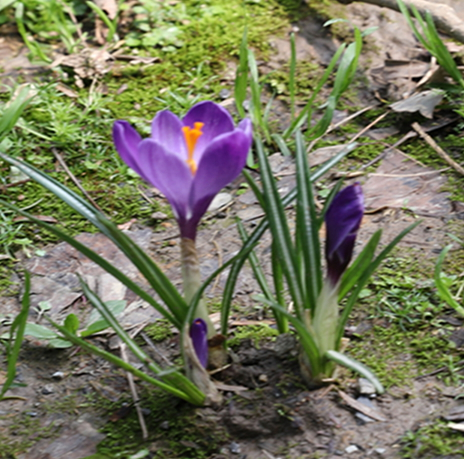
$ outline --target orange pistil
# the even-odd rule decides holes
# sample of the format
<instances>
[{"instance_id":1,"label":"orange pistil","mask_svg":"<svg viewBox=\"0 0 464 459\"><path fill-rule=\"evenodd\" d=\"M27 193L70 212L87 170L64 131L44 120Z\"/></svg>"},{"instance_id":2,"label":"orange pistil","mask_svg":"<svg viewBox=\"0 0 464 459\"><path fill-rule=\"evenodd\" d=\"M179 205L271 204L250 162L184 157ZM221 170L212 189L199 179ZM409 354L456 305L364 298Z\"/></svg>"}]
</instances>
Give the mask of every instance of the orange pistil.
<instances>
[{"instance_id":1,"label":"orange pistil","mask_svg":"<svg viewBox=\"0 0 464 459\"><path fill-rule=\"evenodd\" d=\"M199 122L195 122L193 129L187 126L181 127L186 141L188 157L186 161L193 175L195 175L197 168L197 164L193 158L194 152L195 147L198 139L203 133L201 130L205 123Z\"/></svg>"}]
</instances>

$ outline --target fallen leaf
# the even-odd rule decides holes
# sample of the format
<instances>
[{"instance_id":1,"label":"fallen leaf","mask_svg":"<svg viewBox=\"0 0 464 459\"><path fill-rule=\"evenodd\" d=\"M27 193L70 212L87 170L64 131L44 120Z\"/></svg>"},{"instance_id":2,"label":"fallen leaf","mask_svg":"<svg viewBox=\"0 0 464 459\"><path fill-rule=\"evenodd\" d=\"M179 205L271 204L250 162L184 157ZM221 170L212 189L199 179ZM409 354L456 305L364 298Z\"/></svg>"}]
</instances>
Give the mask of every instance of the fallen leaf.
<instances>
[{"instance_id":1,"label":"fallen leaf","mask_svg":"<svg viewBox=\"0 0 464 459\"><path fill-rule=\"evenodd\" d=\"M118 8L117 2L114 0L94 0L94 3L101 9L106 12L108 16L111 20L115 18L117 14Z\"/></svg>"},{"instance_id":2,"label":"fallen leaf","mask_svg":"<svg viewBox=\"0 0 464 459\"><path fill-rule=\"evenodd\" d=\"M230 385L215 381L214 383L217 388L218 389L222 391L235 392L241 392L246 391L249 389L247 387L235 385Z\"/></svg>"},{"instance_id":3,"label":"fallen leaf","mask_svg":"<svg viewBox=\"0 0 464 459\"><path fill-rule=\"evenodd\" d=\"M451 422L447 424L447 427L452 428L450 429L457 430L463 432L464 432L464 423L455 423Z\"/></svg>"},{"instance_id":4,"label":"fallen leaf","mask_svg":"<svg viewBox=\"0 0 464 459\"><path fill-rule=\"evenodd\" d=\"M419 111L421 115L432 120L434 107L440 103L444 95L444 91L437 89L432 89L415 94L407 99L396 102L390 105L391 109L396 112L408 112L413 113Z\"/></svg>"},{"instance_id":5,"label":"fallen leaf","mask_svg":"<svg viewBox=\"0 0 464 459\"><path fill-rule=\"evenodd\" d=\"M134 218L125 223L117 225L117 228L122 231L124 231L129 230L133 223L134 224L137 220Z\"/></svg>"},{"instance_id":6,"label":"fallen leaf","mask_svg":"<svg viewBox=\"0 0 464 459\"><path fill-rule=\"evenodd\" d=\"M49 216L41 215L34 215L34 218L47 223L58 223L58 220L53 217ZM13 219L14 222L18 222L29 221L29 219L25 217L19 216L18 216Z\"/></svg>"},{"instance_id":7,"label":"fallen leaf","mask_svg":"<svg viewBox=\"0 0 464 459\"><path fill-rule=\"evenodd\" d=\"M56 87L57 90L61 92L67 96L71 98L77 98L79 97L77 93L78 92L76 92L64 85L60 83L58 83Z\"/></svg>"}]
</instances>

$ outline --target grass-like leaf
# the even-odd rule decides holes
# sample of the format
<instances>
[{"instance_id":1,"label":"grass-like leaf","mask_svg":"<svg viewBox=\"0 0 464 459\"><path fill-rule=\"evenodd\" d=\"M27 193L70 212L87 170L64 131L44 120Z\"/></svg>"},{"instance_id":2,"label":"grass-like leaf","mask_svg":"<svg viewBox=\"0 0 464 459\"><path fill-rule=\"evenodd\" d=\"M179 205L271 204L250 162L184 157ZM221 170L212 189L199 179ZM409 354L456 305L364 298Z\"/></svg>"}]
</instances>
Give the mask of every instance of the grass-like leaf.
<instances>
[{"instance_id":1,"label":"grass-like leaf","mask_svg":"<svg viewBox=\"0 0 464 459\"><path fill-rule=\"evenodd\" d=\"M381 394L385 392L383 386L374 374L366 366L352 358L346 355L336 351L330 350L325 353L325 357L330 360L338 364L346 367L361 375L372 383L378 393Z\"/></svg>"},{"instance_id":2,"label":"grass-like leaf","mask_svg":"<svg viewBox=\"0 0 464 459\"><path fill-rule=\"evenodd\" d=\"M442 270L442 265L447 254L452 247L452 243L443 249L440 254L438 258L435 266L434 275L435 284L437 288L440 298L444 301L451 307L455 309L461 316L464 316L464 308L455 300L441 276Z\"/></svg>"},{"instance_id":3,"label":"grass-like leaf","mask_svg":"<svg viewBox=\"0 0 464 459\"><path fill-rule=\"evenodd\" d=\"M296 117L282 136L284 140L288 140L307 120L311 121L311 116L313 108L314 101L324 85L327 81L332 73L339 59L346 47L346 44L342 44L337 50L328 66L313 92L309 100L297 117Z\"/></svg>"},{"instance_id":4,"label":"grass-like leaf","mask_svg":"<svg viewBox=\"0 0 464 459\"><path fill-rule=\"evenodd\" d=\"M237 110L241 118L244 118L246 114L243 105L246 99L248 83L248 59L247 36L247 28L245 27L242 38L239 55L239 61L236 73L234 88L234 97Z\"/></svg>"},{"instance_id":5,"label":"grass-like leaf","mask_svg":"<svg viewBox=\"0 0 464 459\"><path fill-rule=\"evenodd\" d=\"M157 375L166 374L129 336L114 316L110 309L89 287L81 278L80 280L82 289L88 299L101 315L108 323L116 333L121 340L125 343L137 359ZM174 386L177 390L181 390L187 394L190 399L200 398L199 403L192 401L195 404L202 404L204 400L204 396L195 385L179 372L169 372L168 376L163 376L163 379L168 378L170 385ZM62 327L59 331L63 332Z\"/></svg>"},{"instance_id":6,"label":"grass-like leaf","mask_svg":"<svg viewBox=\"0 0 464 459\"><path fill-rule=\"evenodd\" d=\"M259 297L260 301L268 305L273 309L277 311L288 319L295 329L300 339L301 344L311 364L312 372L316 375L321 374L322 370L320 354L317 346L312 336L302 321L287 311L280 305L276 302L270 301L263 297Z\"/></svg>"},{"instance_id":7,"label":"grass-like leaf","mask_svg":"<svg viewBox=\"0 0 464 459\"><path fill-rule=\"evenodd\" d=\"M27 320L30 306L30 275L26 270L25 274L24 289L22 300L22 305L20 313L16 316L10 328L10 339L6 346L7 352L7 376L0 392L0 400L2 400L6 392L13 384L16 373L16 366L20 351L21 346L23 339Z\"/></svg>"},{"instance_id":8,"label":"grass-like leaf","mask_svg":"<svg viewBox=\"0 0 464 459\"><path fill-rule=\"evenodd\" d=\"M380 229L374 233L363 249L343 275L339 291L339 302L343 299L356 284L370 264L373 258L383 230Z\"/></svg>"},{"instance_id":9,"label":"grass-like leaf","mask_svg":"<svg viewBox=\"0 0 464 459\"><path fill-rule=\"evenodd\" d=\"M27 218L32 222L38 224L46 230L54 234L60 239L66 242L98 265L122 283L154 308L175 326L180 330L184 314L177 317L171 314L149 294L105 259L87 247L55 226L49 224L39 219L9 203L0 199L0 204L11 209Z\"/></svg>"},{"instance_id":10,"label":"grass-like leaf","mask_svg":"<svg viewBox=\"0 0 464 459\"><path fill-rule=\"evenodd\" d=\"M115 244L132 262L146 279L150 285L159 295L173 315L183 322L187 310L187 306L183 298L167 277L153 261L132 239L119 229L100 212L77 194L43 172L24 162L20 161L0 152L0 157L11 164L17 167L24 173L57 196L73 209L93 224Z\"/></svg>"},{"instance_id":11,"label":"grass-like leaf","mask_svg":"<svg viewBox=\"0 0 464 459\"><path fill-rule=\"evenodd\" d=\"M453 79L464 89L464 79L453 58L448 50L439 36L431 15L428 11L426 14L424 20L415 6L411 3L410 8L419 24L422 30L422 34L417 28L412 19L408 9L402 0L397 0L398 6L416 37L421 43L437 60L440 66L444 68Z\"/></svg>"},{"instance_id":12,"label":"grass-like leaf","mask_svg":"<svg viewBox=\"0 0 464 459\"><path fill-rule=\"evenodd\" d=\"M248 257L251 266L255 277L260 286L263 293L267 299L275 301L274 296L267 281L263 270L256 254L254 251L251 251ZM237 228L241 239L244 244L248 239L248 235L240 219L237 223Z\"/></svg>"},{"instance_id":13,"label":"grass-like leaf","mask_svg":"<svg viewBox=\"0 0 464 459\"><path fill-rule=\"evenodd\" d=\"M290 101L291 115L291 119L293 122L295 115L295 102L296 80L296 48L295 37L294 33L290 34L291 57L290 61L289 82Z\"/></svg>"},{"instance_id":14,"label":"grass-like leaf","mask_svg":"<svg viewBox=\"0 0 464 459\"><path fill-rule=\"evenodd\" d=\"M4 111L0 120L0 140L4 138L11 130L14 126L30 101L33 97L30 93L30 88L26 86L22 88L18 94L10 101Z\"/></svg>"},{"instance_id":15,"label":"grass-like leaf","mask_svg":"<svg viewBox=\"0 0 464 459\"><path fill-rule=\"evenodd\" d=\"M348 299L339 321L337 338L336 343L339 343L343 335L345 326L352 309L359 296L360 292L366 284L370 277L380 264L400 241L404 237L417 226L421 223L421 219L408 227L398 234L380 253L370 264L364 272L360 279L358 281L355 289L351 293Z\"/></svg>"},{"instance_id":16,"label":"grass-like leaf","mask_svg":"<svg viewBox=\"0 0 464 459\"><path fill-rule=\"evenodd\" d=\"M297 196L296 235L301 250L303 263L303 272L301 276L306 289L305 302L304 307L314 311L316 305L316 301L322 286L322 279L320 245L315 205L309 168L306 151L301 132L297 130L296 137L296 160Z\"/></svg>"},{"instance_id":17,"label":"grass-like leaf","mask_svg":"<svg viewBox=\"0 0 464 459\"><path fill-rule=\"evenodd\" d=\"M230 312L231 304L238 275L250 252L257 244L269 226L268 220L264 217L251 234L247 241L242 247L238 254L231 258L208 277L193 298L188 308L195 309L201 297L208 286L222 271L231 266L228 278L227 278L223 293L221 307L221 333L226 335L228 327L228 319ZM356 143L349 144L336 155L322 165L310 175L313 183L320 178L343 159L347 155L357 147ZM282 200L282 204L286 207L295 200L297 192L295 186Z\"/></svg>"},{"instance_id":18,"label":"grass-like leaf","mask_svg":"<svg viewBox=\"0 0 464 459\"><path fill-rule=\"evenodd\" d=\"M285 276L291 297L294 303L295 309L299 317L301 317L305 302L297 260L289 229L283 203L279 195L272 171L263 147L261 140L257 138L256 143L258 158L260 167L264 198L266 203L266 213L273 239L276 245L278 254L282 265L282 270Z\"/></svg>"},{"instance_id":19,"label":"grass-like leaf","mask_svg":"<svg viewBox=\"0 0 464 459\"><path fill-rule=\"evenodd\" d=\"M196 405L203 406L204 396L191 382L192 387L192 395L182 390L175 386L155 378L136 368L122 359L109 352L102 349L75 335L70 332L63 326L61 326L49 319L47 320L63 335L63 339L67 340L87 351L104 359L130 373L142 380L147 382L168 392L175 396L185 400ZM163 376L166 372L161 370L157 376ZM195 388L197 393L195 395ZM188 383L189 381L185 378Z\"/></svg>"}]
</instances>

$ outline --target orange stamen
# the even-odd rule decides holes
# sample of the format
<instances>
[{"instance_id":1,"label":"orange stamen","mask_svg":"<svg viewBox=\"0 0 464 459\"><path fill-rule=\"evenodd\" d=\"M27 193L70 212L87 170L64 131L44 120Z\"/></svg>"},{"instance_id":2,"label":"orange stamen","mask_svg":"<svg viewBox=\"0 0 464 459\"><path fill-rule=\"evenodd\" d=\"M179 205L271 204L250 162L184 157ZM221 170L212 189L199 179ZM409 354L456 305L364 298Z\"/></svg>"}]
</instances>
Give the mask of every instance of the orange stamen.
<instances>
[{"instance_id":1,"label":"orange stamen","mask_svg":"<svg viewBox=\"0 0 464 459\"><path fill-rule=\"evenodd\" d=\"M197 169L197 165L194 159L193 160L194 151L198 138L203 134L201 130L205 123L199 122L195 122L193 128L186 126L182 127L182 129L186 143L187 149L188 157L186 161L193 175L195 174Z\"/></svg>"}]
</instances>

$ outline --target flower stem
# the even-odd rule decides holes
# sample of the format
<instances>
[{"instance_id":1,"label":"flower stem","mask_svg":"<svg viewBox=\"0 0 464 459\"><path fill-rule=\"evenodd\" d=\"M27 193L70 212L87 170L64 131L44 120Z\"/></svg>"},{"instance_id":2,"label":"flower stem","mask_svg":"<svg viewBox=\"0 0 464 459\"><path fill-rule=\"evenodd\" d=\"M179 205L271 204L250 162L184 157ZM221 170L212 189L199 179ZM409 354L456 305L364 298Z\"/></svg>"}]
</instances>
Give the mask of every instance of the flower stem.
<instances>
[{"instance_id":1,"label":"flower stem","mask_svg":"<svg viewBox=\"0 0 464 459\"><path fill-rule=\"evenodd\" d=\"M197 291L201 286L201 277L198 257L194 240L185 237L181 239L181 255L182 273L184 293L185 300L189 304ZM207 325L208 331L208 338L210 338L216 334L214 327L210 319L204 300L200 298L194 317L203 319Z\"/></svg>"}]
</instances>

